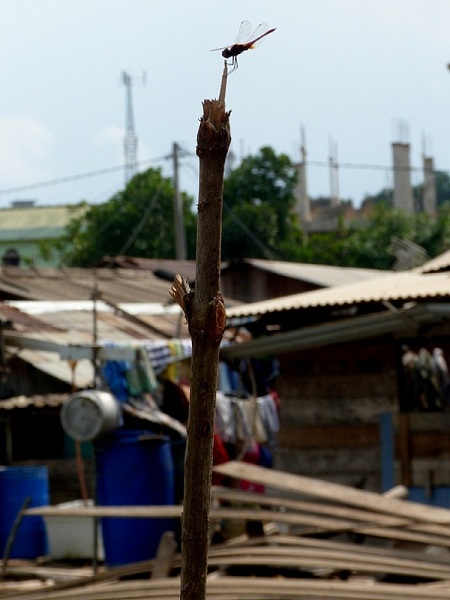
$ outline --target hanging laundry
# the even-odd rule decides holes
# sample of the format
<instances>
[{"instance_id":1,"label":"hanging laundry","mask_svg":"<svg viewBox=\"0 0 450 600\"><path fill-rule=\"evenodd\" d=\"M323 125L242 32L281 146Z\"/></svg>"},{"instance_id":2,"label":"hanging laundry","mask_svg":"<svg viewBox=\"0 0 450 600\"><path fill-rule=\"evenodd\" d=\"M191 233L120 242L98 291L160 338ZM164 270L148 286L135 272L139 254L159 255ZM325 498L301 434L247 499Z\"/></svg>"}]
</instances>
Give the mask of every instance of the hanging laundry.
<instances>
[{"instance_id":1,"label":"hanging laundry","mask_svg":"<svg viewBox=\"0 0 450 600\"><path fill-rule=\"evenodd\" d=\"M442 348L434 348L432 354L432 365L435 378L440 389L444 407L445 406L449 406L450 402L450 379L448 367Z\"/></svg>"},{"instance_id":2,"label":"hanging laundry","mask_svg":"<svg viewBox=\"0 0 450 600\"><path fill-rule=\"evenodd\" d=\"M107 361L102 364L101 370L102 376L112 394L121 402L126 402L128 398L129 394L127 377L127 373L129 366L126 361Z\"/></svg>"},{"instance_id":3,"label":"hanging laundry","mask_svg":"<svg viewBox=\"0 0 450 600\"><path fill-rule=\"evenodd\" d=\"M267 445L272 448L276 445L276 437L279 431L280 427L278 408L275 400L273 394L269 394L257 399L258 406L261 420L265 429L267 440Z\"/></svg>"},{"instance_id":4,"label":"hanging laundry","mask_svg":"<svg viewBox=\"0 0 450 600\"><path fill-rule=\"evenodd\" d=\"M146 392L152 393L157 389L158 383L150 360L147 352L143 347L138 347L135 363L143 394Z\"/></svg>"},{"instance_id":5,"label":"hanging laundry","mask_svg":"<svg viewBox=\"0 0 450 600\"><path fill-rule=\"evenodd\" d=\"M225 443L235 444L237 439L235 418L234 417L234 412L232 406L232 398L219 391L216 395L216 431L223 441Z\"/></svg>"},{"instance_id":6,"label":"hanging laundry","mask_svg":"<svg viewBox=\"0 0 450 600\"><path fill-rule=\"evenodd\" d=\"M418 392L421 410L442 410L442 402L441 391L433 369L433 361L430 352L425 348L421 348L419 351L418 358L416 364L416 368L418 384Z\"/></svg>"}]
</instances>

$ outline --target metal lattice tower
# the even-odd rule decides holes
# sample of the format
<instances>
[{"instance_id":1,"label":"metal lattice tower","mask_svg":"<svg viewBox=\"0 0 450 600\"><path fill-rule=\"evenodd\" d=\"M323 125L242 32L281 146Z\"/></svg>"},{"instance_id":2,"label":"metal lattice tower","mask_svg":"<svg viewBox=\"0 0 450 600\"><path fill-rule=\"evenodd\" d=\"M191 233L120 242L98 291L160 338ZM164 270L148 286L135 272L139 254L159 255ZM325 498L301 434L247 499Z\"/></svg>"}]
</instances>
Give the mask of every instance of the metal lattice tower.
<instances>
[{"instance_id":1,"label":"metal lattice tower","mask_svg":"<svg viewBox=\"0 0 450 600\"><path fill-rule=\"evenodd\" d=\"M125 180L125 186L129 181L135 175L137 167L137 149L138 141L134 129L134 124L132 100L132 79L130 75L123 70L122 81L126 88L126 128L124 142L124 152L125 166L124 170Z\"/></svg>"}]
</instances>

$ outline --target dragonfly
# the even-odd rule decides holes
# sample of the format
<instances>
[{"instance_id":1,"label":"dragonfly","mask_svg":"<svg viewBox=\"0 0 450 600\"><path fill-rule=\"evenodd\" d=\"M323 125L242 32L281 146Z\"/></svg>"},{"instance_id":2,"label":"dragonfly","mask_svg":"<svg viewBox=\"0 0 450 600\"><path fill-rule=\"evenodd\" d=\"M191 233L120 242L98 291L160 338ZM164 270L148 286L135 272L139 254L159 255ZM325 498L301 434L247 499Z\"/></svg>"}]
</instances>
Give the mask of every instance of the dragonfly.
<instances>
[{"instance_id":1,"label":"dragonfly","mask_svg":"<svg viewBox=\"0 0 450 600\"><path fill-rule=\"evenodd\" d=\"M259 45L267 35L275 31L276 28L269 29L267 24L264 23L260 24L252 31L252 27L249 21L242 21L239 30L236 40L234 44L214 49L211 51L217 51L222 50L222 55L226 60L231 58L231 63L226 63L233 67L232 68L229 73L232 72L238 68L238 62L237 57L243 52L250 49L253 49Z\"/></svg>"}]
</instances>

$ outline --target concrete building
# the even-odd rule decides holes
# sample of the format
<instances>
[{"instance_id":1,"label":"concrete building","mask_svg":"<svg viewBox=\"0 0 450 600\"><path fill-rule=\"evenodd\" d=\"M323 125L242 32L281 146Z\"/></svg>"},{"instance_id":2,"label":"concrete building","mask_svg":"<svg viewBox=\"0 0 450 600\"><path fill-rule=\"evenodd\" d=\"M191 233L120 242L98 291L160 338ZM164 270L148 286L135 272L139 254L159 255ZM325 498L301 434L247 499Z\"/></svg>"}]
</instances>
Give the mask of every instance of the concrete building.
<instances>
[{"instance_id":1,"label":"concrete building","mask_svg":"<svg viewBox=\"0 0 450 600\"><path fill-rule=\"evenodd\" d=\"M3 264L22 265L30 265L38 267L54 267L60 264L60 256L51 243L61 236L69 222L80 208L73 206L36 206L33 201L15 201L10 208L0 209L0 260Z\"/></svg>"}]
</instances>

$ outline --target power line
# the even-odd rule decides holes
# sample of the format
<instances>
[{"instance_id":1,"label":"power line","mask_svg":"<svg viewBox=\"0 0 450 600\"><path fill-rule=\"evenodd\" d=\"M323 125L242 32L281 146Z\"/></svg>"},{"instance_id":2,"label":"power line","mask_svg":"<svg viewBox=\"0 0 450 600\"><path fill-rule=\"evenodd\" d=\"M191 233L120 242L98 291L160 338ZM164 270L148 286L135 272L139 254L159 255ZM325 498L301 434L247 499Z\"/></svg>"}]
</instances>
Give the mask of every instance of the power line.
<instances>
[{"instance_id":1,"label":"power line","mask_svg":"<svg viewBox=\"0 0 450 600\"><path fill-rule=\"evenodd\" d=\"M138 224L134 229L128 239L116 255L116 256L120 256L125 254L129 247L134 243L140 232L144 226L155 204L157 199L159 198L162 187L162 183L158 188L155 193L152 197L143 215Z\"/></svg>"},{"instance_id":2,"label":"power line","mask_svg":"<svg viewBox=\"0 0 450 600\"><path fill-rule=\"evenodd\" d=\"M251 230L229 206L224 200L223 206L224 210L230 217L243 231L255 244L262 251L264 258L274 260L274 254L272 250L267 243L261 241Z\"/></svg>"},{"instance_id":3,"label":"power line","mask_svg":"<svg viewBox=\"0 0 450 600\"><path fill-rule=\"evenodd\" d=\"M3 195L54 186L117 172L124 171L125 166L121 165L101 169L64 177L4 189L0 189L0 196ZM344 163L337 163L337 168L351 169L370 170L394 171L407 169L412 172L422 172L424 168L411 166L396 168L392 166L372 164ZM138 167L147 165L172 159L173 153L150 159L137 162ZM329 161L314 161L308 160L305 165L314 167L329 168ZM435 169L434 173L441 173L450 175L450 171L442 169ZM194 154L183 150L183 156L194 156ZM187 162L184 166L190 166Z\"/></svg>"},{"instance_id":4,"label":"power line","mask_svg":"<svg viewBox=\"0 0 450 600\"><path fill-rule=\"evenodd\" d=\"M387 165L367 164L350 163L334 162L334 166L338 168L342 168L368 170L396 171L400 171L423 172L423 167L416 167L412 166L404 167L400 166L396 167L392 165L388 166ZM311 161L310 160L306 161L306 166L321 167L329 168L329 162L323 161ZM441 169L434 169L433 173L441 173L450 174L450 171Z\"/></svg>"},{"instance_id":5,"label":"power line","mask_svg":"<svg viewBox=\"0 0 450 600\"><path fill-rule=\"evenodd\" d=\"M38 182L31 184L4 189L0 189L0 195L2 195L47 187L63 184L108 174L125 170L122 164L121 166L117 166L109 167L97 170L74 175L57 178L50 180ZM157 162L161 162L167 160L173 156L171 155L167 155L152 159L148 159L137 163L138 166L142 166Z\"/></svg>"}]
</instances>

